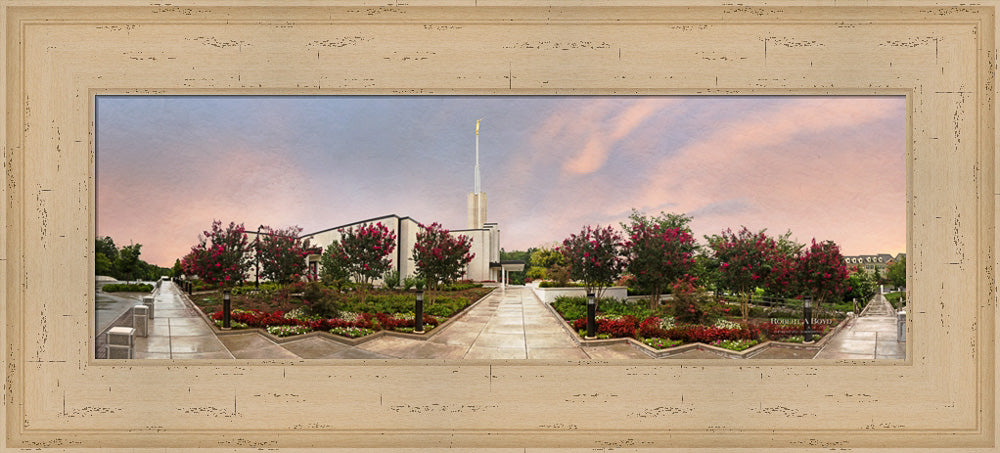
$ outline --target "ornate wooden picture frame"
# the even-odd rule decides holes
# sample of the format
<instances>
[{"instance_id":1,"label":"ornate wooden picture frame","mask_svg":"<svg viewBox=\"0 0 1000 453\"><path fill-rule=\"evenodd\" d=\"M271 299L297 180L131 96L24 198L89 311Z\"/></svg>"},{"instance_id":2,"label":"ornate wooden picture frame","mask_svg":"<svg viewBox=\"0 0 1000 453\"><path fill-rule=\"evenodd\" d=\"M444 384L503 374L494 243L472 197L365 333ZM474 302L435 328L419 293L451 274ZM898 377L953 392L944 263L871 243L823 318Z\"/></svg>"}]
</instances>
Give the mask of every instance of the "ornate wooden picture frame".
<instances>
[{"instance_id":1,"label":"ornate wooden picture frame","mask_svg":"<svg viewBox=\"0 0 1000 453\"><path fill-rule=\"evenodd\" d=\"M664 6L657 2L575 3L447 1L385 5L372 3L254 2L237 8L199 0L176 5L94 1L85 4L5 0L2 4L4 46L4 182L0 256L5 344L4 446L70 449L126 447L232 448L343 447L754 447L758 449L924 447L992 452L996 434L995 120L996 2L868 2L861 6L806 2L740 6L698 0ZM348 94L685 94L906 95L908 100L907 216L910 295L909 337L906 361L591 361L173 360L93 360L95 182L94 99L101 94Z\"/></svg>"}]
</instances>

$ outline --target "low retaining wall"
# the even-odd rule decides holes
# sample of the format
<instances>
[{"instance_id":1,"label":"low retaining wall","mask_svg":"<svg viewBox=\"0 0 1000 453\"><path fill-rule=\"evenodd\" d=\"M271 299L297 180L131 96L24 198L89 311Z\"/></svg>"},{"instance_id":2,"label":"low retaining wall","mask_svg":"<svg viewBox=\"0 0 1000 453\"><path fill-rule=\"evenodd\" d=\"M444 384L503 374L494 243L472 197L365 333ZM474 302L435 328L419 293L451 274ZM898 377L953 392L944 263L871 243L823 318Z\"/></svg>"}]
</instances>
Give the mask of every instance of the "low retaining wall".
<instances>
[{"instance_id":1,"label":"low retaining wall","mask_svg":"<svg viewBox=\"0 0 1000 453\"><path fill-rule=\"evenodd\" d=\"M586 289L582 287L541 288L535 284L529 286L537 297L545 304L550 304L558 297L564 296L571 297L586 297ZM602 297L607 298L612 298L620 300L625 300L628 296L626 287L610 287L605 289Z\"/></svg>"},{"instance_id":2,"label":"low retaining wall","mask_svg":"<svg viewBox=\"0 0 1000 453\"><path fill-rule=\"evenodd\" d=\"M350 338L323 331L314 331L303 334L280 337L273 335L261 328L254 328L223 330L216 325L214 321L190 300L187 294L181 293L182 299L193 307L198 314L209 326L217 336L229 336L257 334L273 342L280 344L301 340L314 336L320 336L351 346L355 346L383 336L393 336L425 341L431 339L439 332L468 313L474 307L494 293L491 291L450 317L443 323L423 334L417 334L383 330L358 338Z\"/></svg>"}]
</instances>

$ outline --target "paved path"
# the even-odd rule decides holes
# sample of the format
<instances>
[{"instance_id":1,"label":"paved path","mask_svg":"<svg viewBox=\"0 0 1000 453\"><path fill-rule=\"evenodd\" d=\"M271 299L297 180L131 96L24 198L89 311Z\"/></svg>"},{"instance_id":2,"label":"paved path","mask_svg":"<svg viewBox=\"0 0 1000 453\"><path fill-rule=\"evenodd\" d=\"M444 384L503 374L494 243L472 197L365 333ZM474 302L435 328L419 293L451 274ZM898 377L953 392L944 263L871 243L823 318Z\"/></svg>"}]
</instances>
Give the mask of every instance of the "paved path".
<instances>
[{"instance_id":1,"label":"paved path","mask_svg":"<svg viewBox=\"0 0 1000 453\"><path fill-rule=\"evenodd\" d=\"M424 341L392 336L384 336L364 343L354 348L343 347L328 353L323 352L332 341L319 338L308 339L284 344L287 349L303 357L342 358L430 358L453 359L585 359L590 358L573 340L568 332L560 326L560 322L526 287L511 287L497 289L463 316L436 333L433 338Z\"/></svg>"},{"instance_id":2,"label":"paved path","mask_svg":"<svg viewBox=\"0 0 1000 453\"><path fill-rule=\"evenodd\" d=\"M897 321L896 312L882 294L877 294L862 311L859 316L849 321L847 325L831 339L815 357L817 359L905 359L905 342L897 342Z\"/></svg>"},{"instance_id":3,"label":"paved path","mask_svg":"<svg viewBox=\"0 0 1000 453\"><path fill-rule=\"evenodd\" d=\"M154 318L150 324L148 337L135 337L134 358L141 359L217 359L234 357L213 332L211 328L195 310L184 302L178 288L171 281L164 281L154 299Z\"/></svg>"},{"instance_id":4,"label":"paved path","mask_svg":"<svg viewBox=\"0 0 1000 453\"><path fill-rule=\"evenodd\" d=\"M208 325L172 282L165 281L155 296L155 317L150 325L149 337L136 337L135 358L193 359L220 358L255 359L279 358L376 359L418 358L423 359L651 359L629 344L619 343L602 346L581 347L562 325L563 321L542 304L529 288L518 286L497 289L462 316L426 341L386 335L353 347L321 336L314 336L278 343L252 332L216 336ZM871 302L860 319L853 320L816 358L901 358L904 344L895 344L895 315L885 298ZM667 359L719 359L723 356L708 351L696 350L672 356ZM799 351L769 351L756 358L808 358Z\"/></svg>"}]
</instances>

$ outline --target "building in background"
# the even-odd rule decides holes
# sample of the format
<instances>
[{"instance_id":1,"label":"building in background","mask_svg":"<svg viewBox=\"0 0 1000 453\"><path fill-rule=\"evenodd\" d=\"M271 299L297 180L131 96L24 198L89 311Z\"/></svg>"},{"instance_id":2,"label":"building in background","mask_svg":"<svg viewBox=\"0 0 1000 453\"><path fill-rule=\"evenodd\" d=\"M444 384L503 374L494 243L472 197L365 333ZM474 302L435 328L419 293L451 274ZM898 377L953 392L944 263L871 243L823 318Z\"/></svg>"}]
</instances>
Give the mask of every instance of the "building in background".
<instances>
[{"instance_id":1,"label":"building in background","mask_svg":"<svg viewBox=\"0 0 1000 453\"><path fill-rule=\"evenodd\" d=\"M855 267L864 269L867 272L877 271L880 277L885 277L887 267L897 262L903 258L906 254L900 253L894 257L890 254L883 253L874 255L864 255L844 256L844 261L848 268Z\"/></svg>"},{"instance_id":2,"label":"building in background","mask_svg":"<svg viewBox=\"0 0 1000 453\"><path fill-rule=\"evenodd\" d=\"M467 229L449 230L453 236L464 235L470 237L472 243L470 252L474 254L472 261L467 265L464 278L469 280L501 282L503 276L502 267L500 263L500 231L497 222L487 222L486 192L481 189L479 165L479 120L476 122L476 160L474 170L474 190L469 194L467 203L468 217ZM363 225L380 223L396 234L397 242L391 269L399 272L400 281L415 274L416 270L413 258L413 250L420 222L410 217L404 217L394 214L345 224L300 236L304 240L308 239L313 247L325 248L341 237L340 230ZM314 277L320 270L320 253L308 255L309 271Z\"/></svg>"}]
</instances>

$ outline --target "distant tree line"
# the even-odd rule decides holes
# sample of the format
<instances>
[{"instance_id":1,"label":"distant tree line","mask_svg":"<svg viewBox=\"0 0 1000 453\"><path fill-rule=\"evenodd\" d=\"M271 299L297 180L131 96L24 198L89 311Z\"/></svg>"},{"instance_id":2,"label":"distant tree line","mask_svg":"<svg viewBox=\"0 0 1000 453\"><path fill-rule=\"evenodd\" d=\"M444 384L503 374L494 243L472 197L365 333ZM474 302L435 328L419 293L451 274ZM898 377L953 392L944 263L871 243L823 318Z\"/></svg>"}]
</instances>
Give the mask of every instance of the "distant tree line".
<instances>
[{"instance_id":1,"label":"distant tree line","mask_svg":"<svg viewBox=\"0 0 1000 453\"><path fill-rule=\"evenodd\" d=\"M142 244L131 244L118 248L110 236L95 238L95 275L112 277L117 280L129 282L136 280L154 281L163 276L174 276L174 269L153 265L140 259ZM179 268L179 262L174 266Z\"/></svg>"}]
</instances>

